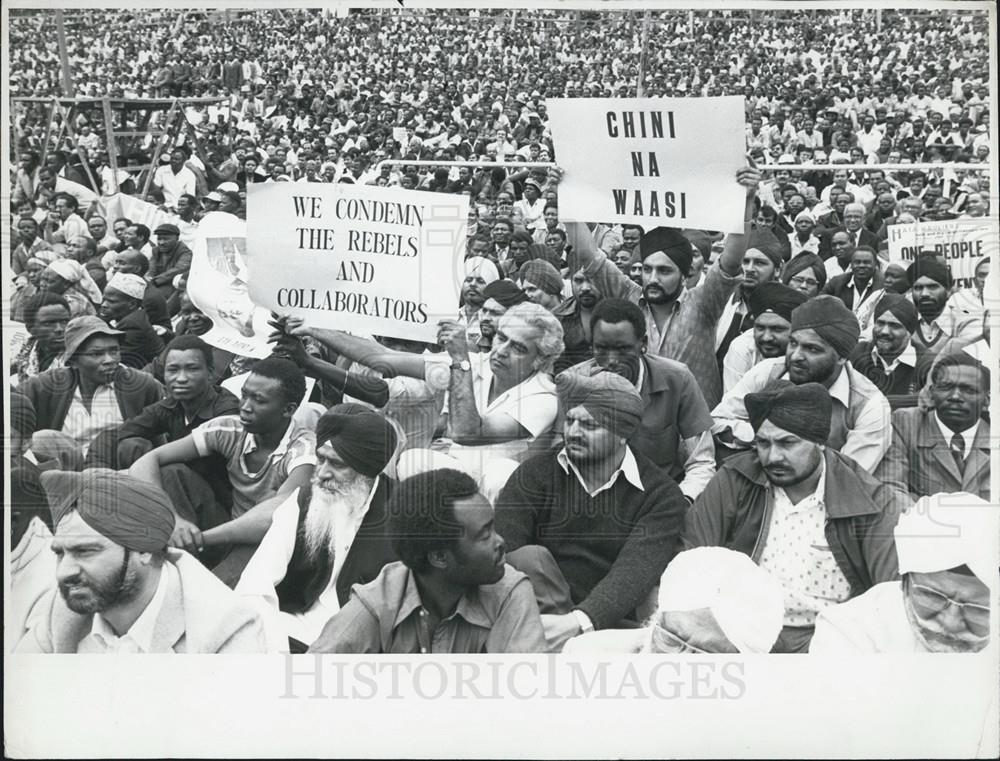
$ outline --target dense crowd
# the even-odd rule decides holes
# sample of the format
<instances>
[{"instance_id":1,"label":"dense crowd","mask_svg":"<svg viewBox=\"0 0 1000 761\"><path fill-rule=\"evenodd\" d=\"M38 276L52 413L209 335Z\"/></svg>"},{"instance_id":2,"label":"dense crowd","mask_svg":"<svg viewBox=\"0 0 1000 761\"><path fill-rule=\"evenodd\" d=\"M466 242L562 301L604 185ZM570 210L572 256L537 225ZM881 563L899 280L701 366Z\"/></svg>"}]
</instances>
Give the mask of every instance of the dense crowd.
<instances>
[{"instance_id":1,"label":"dense crowd","mask_svg":"<svg viewBox=\"0 0 1000 761\"><path fill-rule=\"evenodd\" d=\"M54 13L26 10L10 15L13 126L11 318L24 326L7 346L11 385L14 586L21 650L48 652L914 652L977 652L986 647L998 566L988 542L1000 525L989 500L989 256L960 284L946 259L928 249L906 263L888 261L889 230L899 223L986 218L991 207L987 15L975 11L930 14L862 11L585 13L557 11L354 12L343 18L305 9L222 13L80 10L66 15L72 93L63 92ZM201 339L213 325L187 294L194 234L205 215L245 216L249 183L320 182L393 186L470 196L461 298L433 345L318 328L296 317L272 315L274 355L258 360L229 353ZM748 165L733 177L746 196L743 234L570 220L560 212L560 154L548 131L547 98L744 96ZM124 128L142 134L109 147L99 107L52 108L52 96L133 100ZM107 212L119 193L164 211L155 228ZM187 97L178 125L138 102ZM934 523L961 526L956 536L929 535Z\"/></svg>"}]
</instances>

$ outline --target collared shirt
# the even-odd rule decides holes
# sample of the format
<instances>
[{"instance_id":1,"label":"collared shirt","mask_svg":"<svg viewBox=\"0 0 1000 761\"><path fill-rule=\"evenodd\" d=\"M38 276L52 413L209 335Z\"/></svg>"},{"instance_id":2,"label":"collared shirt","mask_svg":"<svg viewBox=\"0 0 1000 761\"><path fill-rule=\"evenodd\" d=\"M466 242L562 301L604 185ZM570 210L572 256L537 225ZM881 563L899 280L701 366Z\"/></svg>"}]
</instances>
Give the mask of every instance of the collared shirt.
<instances>
[{"instance_id":1,"label":"collared shirt","mask_svg":"<svg viewBox=\"0 0 1000 761\"><path fill-rule=\"evenodd\" d=\"M556 458L558 463L566 473L572 471L585 491L592 497L612 487L621 474L632 486L641 491L645 491L639 472L637 463L630 447L626 446L623 459L619 466L611 475L607 482L593 490L589 486L573 462L568 456L565 447L561 449Z\"/></svg>"},{"instance_id":2,"label":"collared shirt","mask_svg":"<svg viewBox=\"0 0 1000 761\"><path fill-rule=\"evenodd\" d=\"M826 513L824 500L826 480L825 461L821 461L821 474L814 492L794 505L782 487L772 487L773 509L760 565L782 583L785 600L784 624L788 626L811 626L819 612L828 607L845 601L850 597L851 589L830 548L825 533Z\"/></svg>"},{"instance_id":3,"label":"collared shirt","mask_svg":"<svg viewBox=\"0 0 1000 761\"><path fill-rule=\"evenodd\" d=\"M972 426L962 431L954 431L946 426L940 419L934 411L933 414L934 419L939 428L946 443L950 448L953 436L957 435L961 437L964 443L963 452L967 458L979 427L980 421L978 418Z\"/></svg>"},{"instance_id":4,"label":"collared shirt","mask_svg":"<svg viewBox=\"0 0 1000 761\"><path fill-rule=\"evenodd\" d=\"M155 172L153 182L162 189L165 205L169 207L175 207L180 196L184 194L196 194L197 179L194 173L186 166L182 166L179 172L174 172L170 165L162 166Z\"/></svg>"},{"instance_id":5,"label":"collared shirt","mask_svg":"<svg viewBox=\"0 0 1000 761\"><path fill-rule=\"evenodd\" d=\"M324 626L340 609L336 586L341 571L363 521L368 512L380 482L377 478L363 505L351 515L339 512L335 514L334 535L337 539L331 577L325 589L307 611L296 613L280 611L276 587L285 577L294 552L299 521L298 488L274 510L271 525L240 578L235 590L239 594L258 600L272 643L280 649L288 636L309 645L318 638Z\"/></svg>"},{"instance_id":6,"label":"collared shirt","mask_svg":"<svg viewBox=\"0 0 1000 761\"><path fill-rule=\"evenodd\" d=\"M528 578L507 564L500 582L471 589L461 597L454 612L431 627L431 615L423 605L414 575L402 562L394 562L385 566L377 578L368 584L353 586L351 601L328 622L314 648L315 652L416 654L544 652L546 648L535 596Z\"/></svg>"},{"instance_id":7,"label":"collared shirt","mask_svg":"<svg viewBox=\"0 0 1000 761\"><path fill-rule=\"evenodd\" d=\"M216 451L227 459L227 472L233 488L233 518L238 517L266 499L273 497L294 469L306 465L315 465L315 434L293 418L278 445L258 472L251 472L246 465L246 457L259 447L255 434L246 432L239 418L235 415L216 418L196 428L191 434L199 456L203 457Z\"/></svg>"},{"instance_id":8,"label":"collared shirt","mask_svg":"<svg viewBox=\"0 0 1000 761\"><path fill-rule=\"evenodd\" d=\"M882 367L887 375L891 374L900 364L905 365L912 368L916 366L917 359L916 352L911 343L908 343L902 353L889 363L878 353L877 347L873 346L871 353L873 363Z\"/></svg>"},{"instance_id":9,"label":"collared shirt","mask_svg":"<svg viewBox=\"0 0 1000 761\"><path fill-rule=\"evenodd\" d=\"M172 564L163 563L156 591L147 606L125 634L118 636L99 612L94 614L90 634L80 642L77 653L136 654L150 652L156 623L162 609L166 596Z\"/></svg>"},{"instance_id":10,"label":"collared shirt","mask_svg":"<svg viewBox=\"0 0 1000 761\"><path fill-rule=\"evenodd\" d=\"M763 358L760 353L754 338L754 330L750 329L740 334L731 342L728 350L723 360L723 393L728 393L750 369Z\"/></svg>"},{"instance_id":11,"label":"collared shirt","mask_svg":"<svg viewBox=\"0 0 1000 761\"><path fill-rule=\"evenodd\" d=\"M74 440L81 448L85 456L92 441L99 433L122 424L123 420L118 402L114 383L98 386L94 393L89 410L84 404L79 384L75 388L72 400L63 425L62 432Z\"/></svg>"},{"instance_id":12,"label":"collared shirt","mask_svg":"<svg viewBox=\"0 0 1000 761\"><path fill-rule=\"evenodd\" d=\"M217 417L238 414L239 400L225 388L210 388L203 402L190 420L186 418L182 403L172 398L164 399L146 407L141 412L124 423L119 434L120 438L137 437L152 440L161 435L165 435L168 441L176 441L191 433L197 427Z\"/></svg>"},{"instance_id":13,"label":"collared shirt","mask_svg":"<svg viewBox=\"0 0 1000 761\"><path fill-rule=\"evenodd\" d=\"M749 307L739 291L735 291L727 301L717 325L715 337L715 348L717 352L731 328L733 320L738 316L742 319L749 313Z\"/></svg>"},{"instance_id":14,"label":"collared shirt","mask_svg":"<svg viewBox=\"0 0 1000 761\"><path fill-rule=\"evenodd\" d=\"M864 288L859 288L854 280L852 275L849 288L853 291L853 302L852 311L857 315L860 309L874 293L881 289L874 289L874 279L870 280Z\"/></svg>"}]
</instances>

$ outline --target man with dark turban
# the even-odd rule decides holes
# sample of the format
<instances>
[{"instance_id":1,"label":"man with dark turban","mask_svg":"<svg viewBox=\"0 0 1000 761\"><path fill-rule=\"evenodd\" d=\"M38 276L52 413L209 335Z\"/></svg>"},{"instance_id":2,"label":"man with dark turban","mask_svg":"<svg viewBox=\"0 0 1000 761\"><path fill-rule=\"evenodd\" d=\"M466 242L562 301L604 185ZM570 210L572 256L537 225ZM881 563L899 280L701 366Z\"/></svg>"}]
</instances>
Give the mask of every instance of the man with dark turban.
<instances>
[{"instance_id":1,"label":"man with dark turban","mask_svg":"<svg viewBox=\"0 0 1000 761\"><path fill-rule=\"evenodd\" d=\"M482 290L483 304L479 312L479 324L480 336L474 347L470 345L470 350L477 350L481 353L488 353L492 347L500 318L512 307L525 302L528 298L524 291L510 280L502 279L490 283Z\"/></svg>"},{"instance_id":2,"label":"man with dark turban","mask_svg":"<svg viewBox=\"0 0 1000 761\"><path fill-rule=\"evenodd\" d=\"M719 445L738 450L750 448L755 437L745 402L745 395L761 391L777 379L786 379L796 384L815 382L827 388L833 407L830 435L826 444L872 471L878 464L891 442L890 405L873 382L857 371L848 361L858 342L860 331L856 316L835 296L824 295L808 300L791 312L790 334L785 356L761 360L735 385L712 412L715 421L713 432Z\"/></svg>"},{"instance_id":3,"label":"man with dark turban","mask_svg":"<svg viewBox=\"0 0 1000 761\"><path fill-rule=\"evenodd\" d=\"M721 374L715 351L717 326L726 304L739 280L757 188L761 175L759 170L747 167L736 171L736 180L746 191L745 226L742 234L731 234L726 237L724 247L716 262L708 267L703 284L693 289L684 288L685 278L689 275L695 247L677 228L659 227L646 231L640 240L639 250L643 265L641 285L634 282L599 250L586 225L566 222L567 233L577 265L571 264L570 269L583 268L588 278L606 298L623 298L639 304L646 318L650 353L678 361L688 366L696 378L710 407L718 403L722 393Z\"/></svg>"},{"instance_id":4,"label":"man with dark turban","mask_svg":"<svg viewBox=\"0 0 1000 761\"><path fill-rule=\"evenodd\" d=\"M720 367L732 341L743 332L751 327L753 323L749 301L750 296L756 288L777 278L783 263L783 251L777 239L768 227L758 227L751 232L742 261L742 281L727 302L716 329L715 344L718 362Z\"/></svg>"},{"instance_id":5,"label":"man with dark turban","mask_svg":"<svg viewBox=\"0 0 1000 761\"><path fill-rule=\"evenodd\" d=\"M950 267L931 252L922 252L908 268L906 274L911 287L911 297L921 318L912 336L914 346L921 358L933 359L949 340L956 338L975 338L980 325L980 316L967 314L948 305L948 301L953 283Z\"/></svg>"},{"instance_id":6,"label":"man with dark turban","mask_svg":"<svg viewBox=\"0 0 1000 761\"><path fill-rule=\"evenodd\" d=\"M562 303L564 286L559 270L547 261L540 259L535 259L525 263L516 274L516 280L527 296L528 300L538 304L551 312Z\"/></svg>"},{"instance_id":7,"label":"man with dark turban","mask_svg":"<svg viewBox=\"0 0 1000 761\"><path fill-rule=\"evenodd\" d=\"M176 519L168 497L157 485L105 468L82 472L46 471L41 476L56 530L51 547L56 559L56 586L41 603L43 614L16 647L19 652L68 653L227 653L246 654L267 652L262 619L189 554L168 548Z\"/></svg>"},{"instance_id":8,"label":"man with dark turban","mask_svg":"<svg viewBox=\"0 0 1000 761\"><path fill-rule=\"evenodd\" d=\"M631 382L616 373L596 368L592 375L564 372L557 376L556 385L564 415L563 448L530 458L516 469L499 495L496 507L496 527L507 543L509 563L531 577L550 649L558 652L568 638L591 630L620 626L623 620L642 621L645 605L661 573L676 552L679 533L688 504L675 481L627 443L640 426L643 412L642 398Z\"/></svg>"},{"instance_id":9,"label":"man with dark turban","mask_svg":"<svg viewBox=\"0 0 1000 761\"><path fill-rule=\"evenodd\" d=\"M755 287L749 297L751 327L733 340L723 360L723 380L724 392L728 392L751 368L763 359L785 356L790 332L791 312L808 298L804 293L777 282L771 281Z\"/></svg>"},{"instance_id":10,"label":"man with dark turban","mask_svg":"<svg viewBox=\"0 0 1000 761\"><path fill-rule=\"evenodd\" d=\"M810 298L819 294L820 290L825 286L827 278L825 266L822 259L816 254L807 251L794 256L784 267L781 282L803 293Z\"/></svg>"},{"instance_id":11,"label":"man with dark turban","mask_svg":"<svg viewBox=\"0 0 1000 761\"><path fill-rule=\"evenodd\" d=\"M900 492L887 488L864 467L829 447L833 403L829 391L818 382L795 384L780 380L757 392L746 394L746 407L754 435L752 449L727 460L687 514L683 537L684 548L719 546L745 553L783 584L785 600L784 627L772 652L806 652L817 614L826 608L861 594L876 584L897 578L897 561L892 531L907 501Z\"/></svg>"},{"instance_id":12,"label":"man with dark turban","mask_svg":"<svg viewBox=\"0 0 1000 761\"><path fill-rule=\"evenodd\" d=\"M325 624L347 601L352 585L373 581L385 564L397 560L385 531L385 505L394 487L384 472L399 444L394 426L380 413L357 404L341 404L330 408L318 421L316 432L316 466L310 489L300 488L275 509L270 528L240 578L235 591L250 598L265 616L272 647L301 653L317 639Z\"/></svg>"},{"instance_id":13,"label":"man with dark turban","mask_svg":"<svg viewBox=\"0 0 1000 761\"><path fill-rule=\"evenodd\" d=\"M872 340L860 342L850 356L851 365L865 377L872 381L885 396L894 410L915 405L919 388L916 370L918 356L911 342L911 336L916 328L919 316L911 300L904 296L893 292L885 292L874 307L873 314Z\"/></svg>"}]
</instances>

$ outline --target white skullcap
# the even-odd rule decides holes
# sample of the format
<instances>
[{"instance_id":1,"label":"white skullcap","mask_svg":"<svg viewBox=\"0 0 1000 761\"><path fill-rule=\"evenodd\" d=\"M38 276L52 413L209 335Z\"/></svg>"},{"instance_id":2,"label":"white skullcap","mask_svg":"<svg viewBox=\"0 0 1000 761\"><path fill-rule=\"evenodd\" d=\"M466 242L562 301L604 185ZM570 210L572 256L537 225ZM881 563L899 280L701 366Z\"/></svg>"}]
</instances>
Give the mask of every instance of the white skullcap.
<instances>
[{"instance_id":1,"label":"white skullcap","mask_svg":"<svg viewBox=\"0 0 1000 761\"><path fill-rule=\"evenodd\" d=\"M806 219L815 225L815 218L811 212L807 210L804 210L799 212L795 218L794 222L796 223L802 219Z\"/></svg>"},{"instance_id":2,"label":"white skullcap","mask_svg":"<svg viewBox=\"0 0 1000 761\"><path fill-rule=\"evenodd\" d=\"M220 192L239 192L239 186L234 182L223 182L216 188Z\"/></svg>"},{"instance_id":3,"label":"white skullcap","mask_svg":"<svg viewBox=\"0 0 1000 761\"><path fill-rule=\"evenodd\" d=\"M112 289L120 292L130 297L141 301L144 296L146 288L146 284L143 278L135 274L130 274L118 272L108 281L105 290Z\"/></svg>"},{"instance_id":4,"label":"white skullcap","mask_svg":"<svg viewBox=\"0 0 1000 761\"><path fill-rule=\"evenodd\" d=\"M684 611L709 608L726 637L742 653L769 653L781 630L785 611L783 590L779 582L751 560L748 555L721 547L700 547L679 553L669 564L660 579L658 611Z\"/></svg>"},{"instance_id":5,"label":"white skullcap","mask_svg":"<svg viewBox=\"0 0 1000 761\"><path fill-rule=\"evenodd\" d=\"M900 574L912 572L929 573L947 570L965 565L985 584L995 592L1000 584L997 544L1000 533L1000 506L993 505L970 493L943 493L922 498L901 516L894 532Z\"/></svg>"},{"instance_id":6,"label":"white skullcap","mask_svg":"<svg viewBox=\"0 0 1000 761\"><path fill-rule=\"evenodd\" d=\"M499 273L495 264L484 257L469 257L464 261L465 277L468 277L478 273L481 278L488 284L500 279Z\"/></svg>"}]
</instances>

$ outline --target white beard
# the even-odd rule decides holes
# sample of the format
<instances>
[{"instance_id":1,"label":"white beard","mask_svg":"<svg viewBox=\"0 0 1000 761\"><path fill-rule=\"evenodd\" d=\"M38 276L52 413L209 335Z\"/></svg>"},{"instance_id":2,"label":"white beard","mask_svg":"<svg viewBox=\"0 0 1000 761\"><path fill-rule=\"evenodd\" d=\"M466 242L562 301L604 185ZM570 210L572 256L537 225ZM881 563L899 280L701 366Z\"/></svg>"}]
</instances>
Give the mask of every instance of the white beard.
<instances>
[{"instance_id":1,"label":"white beard","mask_svg":"<svg viewBox=\"0 0 1000 761\"><path fill-rule=\"evenodd\" d=\"M304 534L307 557L313 561L325 555L332 560L336 557L337 535L337 526L347 526L364 505L375 482L374 478L359 474L349 482L336 485L334 489L330 490L324 488L314 481L312 492L304 523Z\"/></svg>"}]
</instances>

